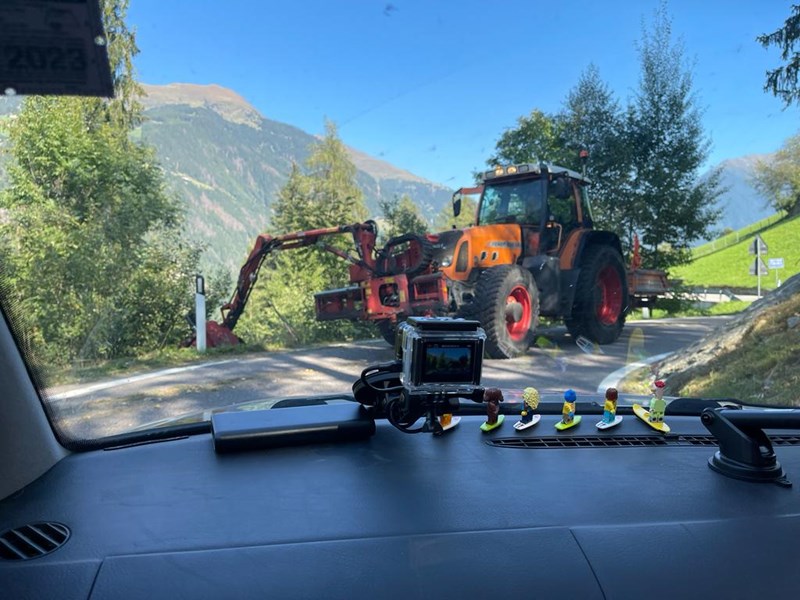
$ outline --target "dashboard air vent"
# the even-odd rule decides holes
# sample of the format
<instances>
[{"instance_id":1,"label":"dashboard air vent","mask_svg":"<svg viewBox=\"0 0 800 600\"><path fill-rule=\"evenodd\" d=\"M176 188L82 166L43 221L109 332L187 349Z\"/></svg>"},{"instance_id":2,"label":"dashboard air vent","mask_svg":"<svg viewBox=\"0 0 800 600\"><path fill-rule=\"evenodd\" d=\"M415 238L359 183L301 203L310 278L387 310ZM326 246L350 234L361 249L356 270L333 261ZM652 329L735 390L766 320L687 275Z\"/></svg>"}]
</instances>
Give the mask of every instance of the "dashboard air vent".
<instances>
[{"instance_id":1,"label":"dashboard air vent","mask_svg":"<svg viewBox=\"0 0 800 600\"><path fill-rule=\"evenodd\" d=\"M49 554L63 545L69 539L70 531L64 524L50 522L48 523L35 523L8 530L0 534L0 558L7 560L28 560Z\"/></svg>"},{"instance_id":2,"label":"dashboard air vent","mask_svg":"<svg viewBox=\"0 0 800 600\"><path fill-rule=\"evenodd\" d=\"M547 436L523 438L495 438L485 442L492 446L510 448L542 449L553 448L561 449L568 448L599 448L681 446L685 447L700 446L717 446L718 443L713 435L627 435L605 436ZM794 435L770 435L771 442L775 445L800 445L800 436Z\"/></svg>"}]
</instances>

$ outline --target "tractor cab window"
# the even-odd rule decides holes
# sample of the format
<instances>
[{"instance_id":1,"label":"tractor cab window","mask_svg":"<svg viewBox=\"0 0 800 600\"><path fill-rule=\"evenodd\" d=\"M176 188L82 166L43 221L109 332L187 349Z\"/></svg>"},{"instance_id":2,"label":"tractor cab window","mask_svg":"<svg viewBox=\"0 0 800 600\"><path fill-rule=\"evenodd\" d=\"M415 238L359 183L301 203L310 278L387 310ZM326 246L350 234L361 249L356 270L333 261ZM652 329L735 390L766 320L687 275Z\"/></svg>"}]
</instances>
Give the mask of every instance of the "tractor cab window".
<instances>
[{"instance_id":1,"label":"tractor cab window","mask_svg":"<svg viewBox=\"0 0 800 600\"><path fill-rule=\"evenodd\" d=\"M545 205L541 180L504 182L486 185L481 202L479 217L479 224L510 223L516 223L536 226L540 225L544 212Z\"/></svg>"},{"instance_id":2,"label":"tractor cab window","mask_svg":"<svg viewBox=\"0 0 800 600\"><path fill-rule=\"evenodd\" d=\"M560 177L553 180L548 187L548 207L549 211L548 220L561 225L565 231L572 229L578 225L578 221L577 208L572 183L566 177Z\"/></svg>"}]
</instances>

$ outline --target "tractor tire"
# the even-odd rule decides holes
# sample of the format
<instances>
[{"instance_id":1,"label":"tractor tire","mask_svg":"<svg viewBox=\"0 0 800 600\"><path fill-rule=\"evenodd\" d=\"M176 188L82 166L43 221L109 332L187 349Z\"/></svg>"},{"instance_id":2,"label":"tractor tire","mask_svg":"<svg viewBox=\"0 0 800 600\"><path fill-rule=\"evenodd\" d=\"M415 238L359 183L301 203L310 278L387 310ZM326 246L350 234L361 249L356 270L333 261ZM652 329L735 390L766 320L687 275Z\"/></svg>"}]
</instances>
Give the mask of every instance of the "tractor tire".
<instances>
[{"instance_id":1,"label":"tractor tire","mask_svg":"<svg viewBox=\"0 0 800 600\"><path fill-rule=\"evenodd\" d=\"M407 234L389 239L379 254L380 257L377 263L377 276L405 275L411 277L426 270L431 263L433 258L433 247L431 243L425 236L414 234ZM419 259L413 264L399 266L394 258L391 254L391 248L405 243L414 244L419 245Z\"/></svg>"},{"instance_id":2,"label":"tractor tire","mask_svg":"<svg viewBox=\"0 0 800 600\"><path fill-rule=\"evenodd\" d=\"M618 339L624 326L629 303L625 266L619 253L611 246L592 246L586 250L593 253L583 262L577 283L571 318L565 320L565 325L573 338L584 337L593 342L603 345L612 343Z\"/></svg>"},{"instance_id":3,"label":"tractor tire","mask_svg":"<svg viewBox=\"0 0 800 600\"><path fill-rule=\"evenodd\" d=\"M538 289L530 272L516 265L501 265L486 270L481 274L476 287L476 314L486 334L485 354L491 358L508 359L524 354L532 343L539 318L539 300Z\"/></svg>"},{"instance_id":4,"label":"tractor tire","mask_svg":"<svg viewBox=\"0 0 800 600\"><path fill-rule=\"evenodd\" d=\"M394 347L396 339L397 324L388 319L386 320L381 320L377 321L377 325L382 337L390 346Z\"/></svg>"}]
</instances>

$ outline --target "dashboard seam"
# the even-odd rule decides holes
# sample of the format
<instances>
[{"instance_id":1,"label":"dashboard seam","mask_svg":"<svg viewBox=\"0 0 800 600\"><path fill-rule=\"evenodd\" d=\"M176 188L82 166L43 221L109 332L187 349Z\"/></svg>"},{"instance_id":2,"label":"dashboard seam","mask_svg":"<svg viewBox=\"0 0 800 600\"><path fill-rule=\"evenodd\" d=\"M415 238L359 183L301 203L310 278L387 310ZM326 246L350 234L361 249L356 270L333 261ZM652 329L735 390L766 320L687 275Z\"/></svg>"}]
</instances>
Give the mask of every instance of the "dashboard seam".
<instances>
[{"instance_id":1,"label":"dashboard seam","mask_svg":"<svg viewBox=\"0 0 800 600\"><path fill-rule=\"evenodd\" d=\"M572 537L575 541L579 548L584 558L590 569L604 600L606 600L606 595L602 585L592 564L572 528L568 528L569 532Z\"/></svg>"}]
</instances>

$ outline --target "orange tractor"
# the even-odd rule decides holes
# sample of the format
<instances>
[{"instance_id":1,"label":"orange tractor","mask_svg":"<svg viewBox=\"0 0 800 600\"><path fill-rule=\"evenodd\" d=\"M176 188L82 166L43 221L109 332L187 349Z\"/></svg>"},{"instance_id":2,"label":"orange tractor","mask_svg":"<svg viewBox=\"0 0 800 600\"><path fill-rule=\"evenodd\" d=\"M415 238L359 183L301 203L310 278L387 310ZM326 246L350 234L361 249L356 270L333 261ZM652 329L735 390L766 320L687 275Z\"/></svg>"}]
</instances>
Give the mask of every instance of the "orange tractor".
<instances>
[{"instance_id":1,"label":"orange tractor","mask_svg":"<svg viewBox=\"0 0 800 600\"><path fill-rule=\"evenodd\" d=\"M625 268L619 238L612 232L594 230L586 186L590 181L575 171L543 163L498 167L483 174L482 186L458 190L453 197L454 214L459 215L464 194L480 194L474 226L425 235L408 234L390 239L382 248L376 247L377 226L371 222L277 236L261 235L242 269L232 300L222 308L223 322L208 324L209 345L235 340L232 331L243 309L263 261L268 252L312 245L335 254L350 262L349 287L314 294L318 320L346 319L375 321L387 341L393 342L396 324L411 315L461 316L479 320L487 335L485 350L491 358L512 358L525 352L532 343L540 316L563 320L572 336L601 344L613 343L619 336L631 305L649 303L667 290L664 272ZM356 254L347 253L324 243L324 237L352 234Z\"/></svg>"}]
</instances>

